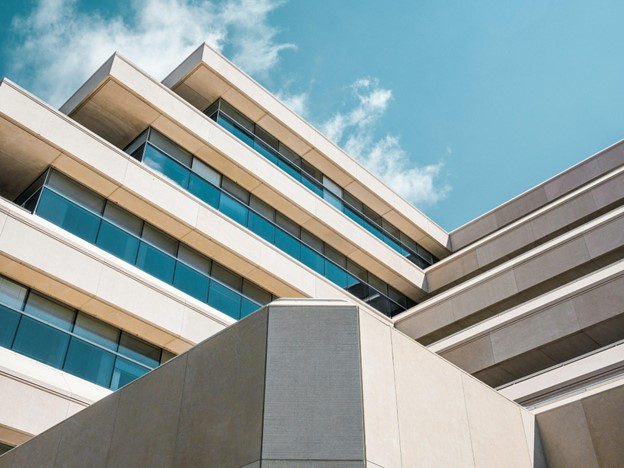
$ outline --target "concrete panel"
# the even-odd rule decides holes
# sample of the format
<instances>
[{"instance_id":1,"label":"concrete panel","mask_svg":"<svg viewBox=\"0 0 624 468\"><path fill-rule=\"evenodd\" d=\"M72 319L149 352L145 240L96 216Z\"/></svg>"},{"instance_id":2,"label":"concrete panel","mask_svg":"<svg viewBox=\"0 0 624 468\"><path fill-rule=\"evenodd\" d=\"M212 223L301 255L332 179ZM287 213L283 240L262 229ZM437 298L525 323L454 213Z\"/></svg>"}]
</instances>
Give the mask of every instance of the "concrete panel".
<instances>
[{"instance_id":1,"label":"concrete panel","mask_svg":"<svg viewBox=\"0 0 624 468\"><path fill-rule=\"evenodd\" d=\"M398 331L393 330L392 337L398 414L401 442L402 464L407 467L428 467L435 466L470 467L474 466L470 434L461 381L461 372Z\"/></svg>"},{"instance_id":2,"label":"concrete panel","mask_svg":"<svg viewBox=\"0 0 624 468\"><path fill-rule=\"evenodd\" d=\"M468 416L475 467L531 467L533 461L529 457L529 453L521 410L519 406L494 392L488 387L471 377L464 374L461 378L465 396L466 411Z\"/></svg>"},{"instance_id":3,"label":"concrete panel","mask_svg":"<svg viewBox=\"0 0 624 468\"><path fill-rule=\"evenodd\" d=\"M530 222L537 240L544 237L595 212L597 209L596 203L590 193L585 193L568 200L547 211Z\"/></svg>"},{"instance_id":4,"label":"concrete panel","mask_svg":"<svg viewBox=\"0 0 624 468\"><path fill-rule=\"evenodd\" d=\"M461 346L440 353L440 355L454 364L461 368L468 373L472 373L476 371L493 365L495 362L490 335L485 335L466 343Z\"/></svg>"},{"instance_id":5,"label":"concrete panel","mask_svg":"<svg viewBox=\"0 0 624 468\"><path fill-rule=\"evenodd\" d=\"M496 362L500 362L527 351L548 343L579 330L579 326L574 308L570 302L563 302L504 327L493 331L491 337L494 357Z\"/></svg>"},{"instance_id":6,"label":"concrete panel","mask_svg":"<svg viewBox=\"0 0 624 468\"><path fill-rule=\"evenodd\" d=\"M582 404L579 400L568 405L546 412L537 415L537 420L547 461L550 468L591 468L600 466L596 457L589 428L586 419Z\"/></svg>"},{"instance_id":7,"label":"concrete panel","mask_svg":"<svg viewBox=\"0 0 624 468\"><path fill-rule=\"evenodd\" d=\"M511 200L495 210L495 214L498 226L501 227L506 225L526 215L539 207L544 205L551 200L549 200L545 190L542 186L538 186Z\"/></svg>"},{"instance_id":8,"label":"concrete panel","mask_svg":"<svg viewBox=\"0 0 624 468\"><path fill-rule=\"evenodd\" d=\"M178 425L188 354L183 354L169 362L156 373L150 373L143 378L131 383L123 392L119 392L119 402L115 428L110 447L108 466L112 468L124 466L163 467L173 466L176 448Z\"/></svg>"},{"instance_id":9,"label":"concrete panel","mask_svg":"<svg viewBox=\"0 0 624 468\"><path fill-rule=\"evenodd\" d=\"M525 224L513 228L476 248L476 255L477 253L479 267L483 267L497 261L505 258L513 252L531 245L534 243L537 237L534 233L531 224Z\"/></svg>"},{"instance_id":10,"label":"concrete panel","mask_svg":"<svg viewBox=\"0 0 624 468\"><path fill-rule=\"evenodd\" d=\"M364 422L366 445L366 457L368 462L372 462L381 467L401 467L400 437L398 423L398 414L395 387L394 368L392 353L391 328L390 324L360 309L360 327L363 403L364 407Z\"/></svg>"},{"instance_id":11,"label":"concrete panel","mask_svg":"<svg viewBox=\"0 0 624 468\"><path fill-rule=\"evenodd\" d=\"M554 277L586 262L590 261L590 254L583 237L578 237L569 241L528 260L514 267L513 270L519 290L522 291Z\"/></svg>"},{"instance_id":12,"label":"concrete panel","mask_svg":"<svg viewBox=\"0 0 624 468\"><path fill-rule=\"evenodd\" d=\"M624 172L620 172L618 175L591 190L591 194L595 201L598 207L604 207L616 202L624 198Z\"/></svg>"},{"instance_id":13,"label":"concrete panel","mask_svg":"<svg viewBox=\"0 0 624 468\"><path fill-rule=\"evenodd\" d=\"M509 270L482 282L478 283L471 287L460 292L450 299L455 319L461 319L500 301L504 300L516 294L519 289L513 271Z\"/></svg>"},{"instance_id":14,"label":"concrete panel","mask_svg":"<svg viewBox=\"0 0 624 468\"><path fill-rule=\"evenodd\" d=\"M264 383L267 322L267 310L263 309L195 347L189 351L182 410L179 417L177 449L174 466L244 466L261 458L262 411L264 398Z\"/></svg>"},{"instance_id":15,"label":"concrete panel","mask_svg":"<svg viewBox=\"0 0 624 468\"><path fill-rule=\"evenodd\" d=\"M496 230L499 226L497 222L495 212L491 211L484 215L458 228L449 234L452 251L456 252L460 249Z\"/></svg>"},{"instance_id":16,"label":"concrete panel","mask_svg":"<svg viewBox=\"0 0 624 468\"><path fill-rule=\"evenodd\" d=\"M586 417L589 430L593 444L600 466L605 467L614 467L622 465L624 442L624 426L622 422L624 417L624 386L619 386L581 400Z\"/></svg>"},{"instance_id":17,"label":"concrete panel","mask_svg":"<svg viewBox=\"0 0 624 468\"><path fill-rule=\"evenodd\" d=\"M60 432L60 438L56 457L49 459L55 461L44 466L55 466L61 468L81 468L87 466L94 468L110 466L109 457L111 440L116 426L116 419L118 412L119 394L115 393L104 399L98 404L85 409L69 419L65 423L52 428L49 432ZM140 436L140 434L133 434L133 436Z\"/></svg>"},{"instance_id":18,"label":"concrete panel","mask_svg":"<svg viewBox=\"0 0 624 468\"><path fill-rule=\"evenodd\" d=\"M269 306L266 382L262 452L263 459L288 460L341 460L345 461L364 460L362 400L358 319L357 306L288 306L277 303Z\"/></svg>"},{"instance_id":19,"label":"concrete panel","mask_svg":"<svg viewBox=\"0 0 624 468\"><path fill-rule=\"evenodd\" d=\"M61 431L57 430L51 430L45 432L39 436L30 440L21 446L20 449L14 452L13 457L12 467L16 468L29 467L52 467L57 453L57 449L61 435ZM3 458L5 457L0 457L0 466L2 466Z\"/></svg>"},{"instance_id":20,"label":"concrete panel","mask_svg":"<svg viewBox=\"0 0 624 468\"><path fill-rule=\"evenodd\" d=\"M624 215L621 215L616 218L588 232L584 236L591 258L593 259L612 251L624 245Z\"/></svg>"},{"instance_id":21,"label":"concrete panel","mask_svg":"<svg viewBox=\"0 0 624 468\"><path fill-rule=\"evenodd\" d=\"M580 327L585 328L610 318L624 312L624 277L617 277L610 281L599 285L576 296L572 299Z\"/></svg>"},{"instance_id":22,"label":"concrete panel","mask_svg":"<svg viewBox=\"0 0 624 468\"><path fill-rule=\"evenodd\" d=\"M263 468L362 468L364 462L360 461L329 460L289 460L263 460L261 466Z\"/></svg>"}]
</instances>

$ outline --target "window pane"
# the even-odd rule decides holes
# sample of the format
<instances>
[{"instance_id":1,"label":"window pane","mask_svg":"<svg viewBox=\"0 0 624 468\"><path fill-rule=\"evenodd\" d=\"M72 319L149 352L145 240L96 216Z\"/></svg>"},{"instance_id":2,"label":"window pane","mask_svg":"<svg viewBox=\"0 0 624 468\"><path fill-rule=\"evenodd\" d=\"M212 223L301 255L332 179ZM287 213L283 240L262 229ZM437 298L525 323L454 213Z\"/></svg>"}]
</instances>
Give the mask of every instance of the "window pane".
<instances>
[{"instance_id":1,"label":"window pane","mask_svg":"<svg viewBox=\"0 0 624 468\"><path fill-rule=\"evenodd\" d=\"M221 174L206 164L202 161L194 157L192 164L192 171L202 178L216 186L219 187L221 183Z\"/></svg>"},{"instance_id":2,"label":"window pane","mask_svg":"<svg viewBox=\"0 0 624 468\"><path fill-rule=\"evenodd\" d=\"M144 367L122 358L118 356L116 359L114 368L112 381L110 387L112 390L116 390L124 386L148 372L150 369Z\"/></svg>"},{"instance_id":3,"label":"window pane","mask_svg":"<svg viewBox=\"0 0 624 468\"><path fill-rule=\"evenodd\" d=\"M253 138L246 132L242 130L237 126L230 122L228 118L223 116L221 112L217 119L217 121L221 126L248 145L253 147Z\"/></svg>"},{"instance_id":4,"label":"window pane","mask_svg":"<svg viewBox=\"0 0 624 468\"><path fill-rule=\"evenodd\" d=\"M104 322L83 313L78 313L74 327L73 333L90 341L105 347L116 352L120 330Z\"/></svg>"},{"instance_id":5,"label":"window pane","mask_svg":"<svg viewBox=\"0 0 624 468\"><path fill-rule=\"evenodd\" d=\"M84 379L105 387L109 387L111 379L113 367L115 360L115 354L87 343L72 336L65 362L63 369L68 372Z\"/></svg>"},{"instance_id":6,"label":"window pane","mask_svg":"<svg viewBox=\"0 0 624 468\"><path fill-rule=\"evenodd\" d=\"M214 281L211 284L209 295L208 304L220 311L236 319L240 319L241 305L241 299L240 295L220 284Z\"/></svg>"},{"instance_id":7,"label":"window pane","mask_svg":"<svg viewBox=\"0 0 624 468\"><path fill-rule=\"evenodd\" d=\"M142 239L157 248L173 256L176 256L178 247L178 241L172 237L166 234L162 231L146 223L145 223L142 234Z\"/></svg>"},{"instance_id":8,"label":"window pane","mask_svg":"<svg viewBox=\"0 0 624 468\"><path fill-rule=\"evenodd\" d=\"M175 287L203 302L207 300L209 284L210 281L208 277L185 265L177 261L175 271L175 276L173 284Z\"/></svg>"},{"instance_id":9,"label":"window pane","mask_svg":"<svg viewBox=\"0 0 624 468\"><path fill-rule=\"evenodd\" d=\"M21 320L13 348L16 351L57 368L62 366L70 336L66 333L51 327L28 317L23 316Z\"/></svg>"},{"instance_id":10,"label":"window pane","mask_svg":"<svg viewBox=\"0 0 624 468\"><path fill-rule=\"evenodd\" d=\"M254 149L263 156L274 164L278 164L279 158L276 153L276 151L269 147L269 146L258 140L256 140L254 144Z\"/></svg>"},{"instance_id":11,"label":"window pane","mask_svg":"<svg viewBox=\"0 0 624 468\"><path fill-rule=\"evenodd\" d=\"M166 362L170 360L176 356L176 355L164 349L163 348L161 355L161 364Z\"/></svg>"},{"instance_id":12,"label":"window pane","mask_svg":"<svg viewBox=\"0 0 624 468\"><path fill-rule=\"evenodd\" d=\"M301 244L299 240L294 238L290 235L280 229L276 229L275 238L275 245L283 251L296 259L300 259L301 251Z\"/></svg>"},{"instance_id":13,"label":"window pane","mask_svg":"<svg viewBox=\"0 0 624 468\"><path fill-rule=\"evenodd\" d=\"M301 234L301 227L295 223L291 220L280 213L276 213L276 224L297 238L300 238Z\"/></svg>"},{"instance_id":14,"label":"window pane","mask_svg":"<svg viewBox=\"0 0 624 468\"><path fill-rule=\"evenodd\" d=\"M241 319L245 317L259 309L262 306L260 306L249 300L245 298L242 299L242 304L240 318Z\"/></svg>"},{"instance_id":15,"label":"window pane","mask_svg":"<svg viewBox=\"0 0 624 468\"><path fill-rule=\"evenodd\" d=\"M271 294L263 289L247 280L243 280L243 294L252 300L260 304L266 304L271 302Z\"/></svg>"},{"instance_id":16,"label":"window pane","mask_svg":"<svg viewBox=\"0 0 624 468\"><path fill-rule=\"evenodd\" d=\"M95 213L101 214L105 203L105 199L83 186L57 171L51 170L47 181L46 185L55 189L55 191L63 195L67 198Z\"/></svg>"},{"instance_id":17,"label":"window pane","mask_svg":"<svg viewBox=\"0 0 624 468\"><path fill-rule=\"evenodd\" d=\"M255 211L263 216L270 221L274 221L275 217L275 210L257 197L251 194L249 206Z\"/></svg>"},{"instance_id":18,"label":"window pane","mask_svg":"<svg viewBox=\"0 0 624 468\"><path fill-rule=\"evenodd\" d=\"M122 228L128 232L140 237L141 235L144 221L112 202L108 201L106 204L104 211L104 218L117 226Z\"/></svg>"},{"instance_id":19,"label":"window pane","mask_svg":"<svg viewBox=\"0 0 624 468\"><path fill-rule=\"evenodd\" d=\"M340 287L345 288L348 286L347 275L346 271L327 260L325 262L325 274L328 279Z\"/></svg>"},{"instance_id":20,"label":"window pane","mask_svg":"<svg viewBox=\"0 0 624 468\"><path fill-rule=\"evenodd\" d=\"M236 291L241 291L242 285L242 277L219 264L215 262L213 265L212 274L211 276L218 281L230 287Z\"/></svg>"},{"instance_id":21,"label":"window pane","mask_svg":"<svg viewBox=\"0 0 624 468\"><path fill-rule=\"evenodd\" d=\"M19 310L22 310L27 292L27 288L0 276L0 303Z\"/></svg>"},{"instance_id":22,"label":"window pane","mask_svg":"<svg viewBox=\"0 0 624 468\"><path fill-rule=\"evenodd\" d=\"M140 241L136 238L112 224L103 220L95 244L104 250L131 264L135 264Z\"/></svg>"},{"instance_id":23,"label":"window pane","mask_svg":"<svg viewBox=\"0 0 624 468\"><path fill-rule=\"evenodd\" d=\"M214 208L218 208L221 194L220 190L214 186L198 177L197 175L191 174L191 177L189 187L189 192L198 197L198 198Z\"/></svg>"},{"instance_id":24,"label":"window pane","mask_svg":"<svg viewBox=\"0 0 624 468\"><path fill-rule=\"evenodd\" d=\"M302 245L301 248L301 259L302 263L309 267L321 275L325 275L324 269L325 259L318 253L312 249L306 246Z\"/></svg>"},{"instance_id":25,"label":"window pane","mask_svg":"<svg viewBox=\"0 0 624 468\"><path fill-rule=\"evenodd\" d=\"M192 249L184 244L180 244L177 257L181 261L187 265L192 267L200 272L204 273L209 275L211 270L211 260L193 249Z\"/></svg>"},{"instance_id":26,"label":"window pane","mask_svg":"<svg viewBox=\"0 0 624 468\"><path fill-rule=\"evenodd\" d=\"M0 346L10 348L13 342L13 341L21 315L19 312L10 309L0 304Z\"/></svg>"},{"instance_id":27,"label":"window pane","mask_svg":"<svg viewBox=\"0 0 624 468\"><path fill-rule=\"evenodd\" d=\"M190 170L152 146L148 144L145 151L143 163L165 176L184 188L187 188L189 179Z\"/></svg>"},{"instance_id":28,"label":"window pane","mask_svg":"<svg viewBox=\"0 0 624 468\"><path fill-rule=\"evenodd\" d=\"M253 212L249 212L249 224L248 226L251 231L258 235L272 244L274 244L275 240L275 226L271 223L257 214Z\"/></svg>"},{"instance_id":29,"label":"window pane","mask_svg":"<svg viewBox=\"0 0 624 468\"><path fill-rule=\"evenodd\" d=\"M245 189L227 177L222 177L221 188L229 194L246 204L249 204L250 193Z\"/></svg>"},{"instance_id":30,"label":"window pane","mask_svg":"<svg viewBox=\"0 0 624 468\"><path fill-rule=\"evenodd\" d=\"M247 225L247 217L249 211L247 207L240 202L229 195L222 193L220 203L219 210L227 216L246 227Z\"/></svg>"},{"instance_id":31,"label":"window pane","mask_svg":"<svg viewBox=\"0 0 624 468\"><path fill-rule=\"evenodd\" d=\"M151 246L141 241L136 266L148 273L170 284L172 283L175 264L174 258Z\"/></svg>"},{"instance_id":32,"label":"window pane","mask_svg":"<svg viewBox=\"0 0 624 468\"><path fill-rule=\"evenodd\" d=\"M45 322L60 328L71 332L75 315L75 311L33 292L32 291L27 300L25 308L25 312Z\"/></svg>"},{"instance_id":33,"label":"window pane","mask_svg":"<svg viewBox=\"0 0 624 468\"><path fill-rule=\"evenodd\" d=\"M36 211L37 215L47 220L89 242L94 243L100 222L100 218L92 213L68 201L50 190L44 189Z\"/></svg>"},{"instance_id":34,"label":"window pane","mask_svg":"<svg viewBox=\"0 0 624 468\"><path fill-rule=\"evenodd\" d=\"M118 352L125 356L151 368L157 367L160 361L160 348L154 346L124 332L122 332Z\"/></svg>"},{"instance_id":35,"label":"window pane","mask_svg":"<svg viewBox=\"0 0 624 468\"><path fill-rule=\"evenodd\" d=\"M324 190L323 197L328 202L342 212L343 208L343 204L341 200L333 194L326 190Z\"/></svg>"},{"instance_id":36,"label":"window pane","mask_svg":"<svg viewBox=\"0 0 624 468\"><path fill-rule=\"evenodd\" d=\"M190 167L193 156L187 151L151 127L149 134L149 142L151 143L175 160L187 167Z\"/></svg>"},{"instance_id":37,"label":"window pane","mask_svg":"<svg viewBox=\"0 0 624 468\"><path fill-rule=\"evenodd\" d=\"M302 174L301 180L302 184L319 196L323 196L323 189L318 185L312 181L306 176Z\"/></svg>"},{"instance_id":38,"label":"window pane","mask_svg":"<svg viewBox=\"0 0 624 468\"><path fill-rule=\"evenodd\" d=\"M301 177L298 170L292 167L292 165L287 162L283 160L278 160L278 164L277 162L278 167L295 179L300 181Z\"/></svg>"}]
</instances>

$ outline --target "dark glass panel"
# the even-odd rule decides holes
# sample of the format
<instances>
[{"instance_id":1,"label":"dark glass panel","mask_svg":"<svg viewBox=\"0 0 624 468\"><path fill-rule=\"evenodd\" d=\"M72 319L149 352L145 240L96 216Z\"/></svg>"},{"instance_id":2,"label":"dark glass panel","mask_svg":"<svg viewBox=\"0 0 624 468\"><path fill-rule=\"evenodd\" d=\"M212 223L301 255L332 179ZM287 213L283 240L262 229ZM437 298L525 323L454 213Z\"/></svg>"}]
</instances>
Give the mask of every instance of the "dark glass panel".
<instances>
[{"instance_id":1,"label":"dark glass panel","mask_svg":"<svg viewBox=\"0 0 624 468\"><path fill-rule=\"evenodd\" d=\"M253 147L254 141L252 137L246 132L240 129L235 125L231 123L227 117L224 117L222 113L217 117L217 121L221 126L248 145L248 146Z\"/></svg>"},{"instance_id":2,"label":"dark glass panel","mask_svg":"<svg viewBox=\"0 0 624 468\"><path fill-rule=\"evenodd\" d=\"M242 302L240 318L241 319L245 317L262 307L246 298L242 298Z\"/></svg>"},{"instance_id":3,"label":"dark glass panel","mask_svg":"<svg viewBox=\"0 0 624 468\"><path fill-rule=\"evenodd\" d=\"M250 211L249 216L249 224L248 226L250 230L272 244L276 243L275 242L275 226L271 223L257 214Z\"/></svg>"},{"instance_id":4,"label":"dark glass panel","mask_svg":"<svg viewBox=\"0 0 624 468\"><path fill-rule=\"evenodd\" d=\"M161 349L130 335L124 332L122 332L119 344L118 353L151 368L157 367L160 361Z\"/></svg>"},{"instance_id":5,"label":"dark glass panel","mask_svg":"<svg viewBox=\"0 0 624 468\"><path fill-rule=\"evenodd\" d=\"M245 205L228 194L222 193L220 202L219 206L219 210L227 216L244 226L247 226L248 214L249 210Z\"/></svg>"},{"instance_id":6,"label":"dark glass panel","mask_svg":"<svg viewBox=\"0 0 624 468\"><path fill-rule=\"evenodd\" d=\"M175 264L174 258L144 242L141 242L137 259L136 266L146 272L170 284L172 283Z\"/></svg>"},{"instance_id":7,"label":"dark glass panel","mask_svg":"<svg viewBox=\"0 0 624 468\"><path fill-rule=\"evenodd\" d=\"M212 280L208 300L208 304L220 311L236 319L240 319L241 307L241 296L235 292L220 284Z\"/></svg>"},{"instance_id":8,"label":"dark glass panel","mask_svg":"<svg viewBox=\"0 0 624 468\"><path fill-rule=\"evenodd\" d=\"M23 316L16 336L13 348L15 351L50 365L57 368L62 366L69 341L69 335L64 332L25 316Z\"/></svg>"},{"instance_id":9,"label":"dark glass panel","mask_svg":"<svg viewBox=\"0 0 624 468\"><path fill-rule=\"evenodd\" d=\"M0 277L0 303L15 309L22 310L24 305L24 303L28 290L27 288L6 278Z\"/></svg>"},{"instance_id":10,"label":"dark glass panel","mask_svg":"<svg viewBox=\"0 0 624 468\"><path fill-rule=\"evenodd\" d=\"M100 218L87 210L69 201L57 194L47 189L44 189L36 211L37 215L51 222L73 234L89 242L94 243L100 222Z\"/></svg>"},{"instance_id":11,"label":"dark glass panel","mask_svg":"<svg viewBox=\"0 0 624 468\"><path fill-rule=\"evenodd\" d=\"M57 302L47 298L35 292L31 292L28 297L24 310L30 315L35 317L47 323L55 326L64 330L71 331L76 313L75 310L69 308Z\"/></svg>"},{"instance_id":12,"label":"dark glass panel","mask_svg":"<svg viewBox=\"0 0 624 468\"><path fill-rule=\"evenodd\" d=\"M143 162L148 166L165 176L184 188L187 188L189 179L190 170L184 166L154 147L148 144L145 150Z\"/></svg>"},{"instance_id":13,"label":"dark glass panel","mask_svg":"<svg viewBox=\"0 0 624 468\"><path fill-rule=\"evenodd\" d=\"M283 251L298 260L300 259L301 253L301 242L293 237L289 234L285 232L280 229L276 229L275 238L275 245Z\"/></svg>"},{"instance_id":14,"label":"dark glass panel","mask_svg":"<svg viewBox=\"0 0 624 468\"><path fill-rule=\"evenodd\" d=\"M148 372L150 369L146 368L121 357L117 356L115 363L115 367L113 372L113 376L110 388L116 390L124 386Z\"/></svg>"},{"instance_id":15,"label":"dark glass panel","mask_svg":"<svg viewBox=\"0 0 624 468\"><path fill-rule=\"evenodd\" d=\"M203 201L214 208L218 208L221 194L221 191L217 188L196 175L191 173L189 188L189 191Z\"/></svg>"},{"instance_id":16,"label":"dark glass panel","mask_svg":"<svg viewBox=\"0 0 624 468\"><path fill-rule=\"evenodd\" d=\"M136 261L140 240L114 225L103 220L95 244L104 250L129 263L134 264Z\"/></svg>"},{"instance_id":17,"label":"dark glass panel","mask_svg":"<svg viewBox=\"0 0 624 468\"><path fill-rule=\"evenodd\" d=\"M119 338L120 330L102 321L83 313L79 312L73 329L73 333L89 341L97 344L113 351L116 351Z\"/></svg>"},{"instance_id":18,"label":"dark glass panel","mask_svg":"<svg viewBox=\"0 0 624 468\"><path fill-rule=\"evenodd\" d=\"M21 314L3 305L0 305L0 346L10 348L13 342L18 325L20 320Z\"/></svg>"},{"instance_id":19,"label":"dark glass panel","mask_svg":"<svg viewBox=\"0 0 624 468\"><path fill-rule=\"evenodd\" d=\"M84 379L105 387L109 387L111 381L112 371L116 356L112 353L72 336L65 362L63 369L68 372Z\"/></svg>"},{"instance_id":20,"label":"dark glass panel","mask_svg":"<svg viewBox=\"0 0 624 468\"><path fill-rule=\"evenodd\" d=\"M173 285L180 290L203 302L207 300L209 285L210 281L208 277L200 273L194 269L180 262L176 262L175 275Z\"/></svg>"},{"instance_id":21,"label":"dark glass panel","mask_svg":"<svg viewBox=\"0 0 624 468\"><path fill-rule=\"evenodd\" d=\"M324 267L325 263L325 259L317 252L310 248L302 244L301 249L301 262L323 276L325 274Z\"/></svg>"},{"instance_id":22,"label":"dark glass panel","mask_svg":"<svg viewBox=\"0 0 624 468\"><path fill-rule=\"evenodd\" d=\"M348 276L349 276L345 270L339 267L328 260L325 260L325 274L327 278L335 284L345 289L348 285Z\"/></svg>"}]
</instances>

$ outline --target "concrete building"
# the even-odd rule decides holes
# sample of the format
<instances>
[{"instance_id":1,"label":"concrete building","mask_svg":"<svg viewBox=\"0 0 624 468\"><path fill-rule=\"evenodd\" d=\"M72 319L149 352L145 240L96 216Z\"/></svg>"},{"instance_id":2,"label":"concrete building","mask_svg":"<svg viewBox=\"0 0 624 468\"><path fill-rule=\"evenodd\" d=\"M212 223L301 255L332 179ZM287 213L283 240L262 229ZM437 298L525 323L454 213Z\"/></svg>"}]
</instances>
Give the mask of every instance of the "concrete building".
<instances>
[{"instance_id":1,"label":"concrete building","mask_svg":"<svg viewBox=\"0 0 624 468\"><path fill-rule=\"evenodd\" d=\"M4 450L20 445L0 458L0 467L39 466L409 466L620 466L624 448L624 305L624 146L616 144L452 232L444 231L218 53L203 44L160 83L116 53L57 111L5 78L0 85L0 396L0 442Z\"/></svg>"}]
</instances>

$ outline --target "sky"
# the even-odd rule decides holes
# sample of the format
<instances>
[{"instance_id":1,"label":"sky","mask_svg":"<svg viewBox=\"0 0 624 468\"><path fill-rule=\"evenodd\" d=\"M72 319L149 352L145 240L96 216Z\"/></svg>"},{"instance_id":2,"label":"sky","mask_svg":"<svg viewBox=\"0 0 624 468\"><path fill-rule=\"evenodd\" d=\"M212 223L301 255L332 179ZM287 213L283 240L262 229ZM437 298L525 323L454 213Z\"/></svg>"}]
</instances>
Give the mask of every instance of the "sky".
<instances>
[{"instance_id":1,"label":"sky","mask_svg":"<svg viewBox=\"0 0 624 468\"><path fill-rule=\"evenodd\" d=\"M442 227L450 231L527 190L624 137L624 37L621 25L624 19L624 3L620 0L391 0L108 0L1 0L0 5L0 73L56 107L60 105L116 50L160 80L203 42L207 42L266 87Z\"/></svg>"}]
</instances>

